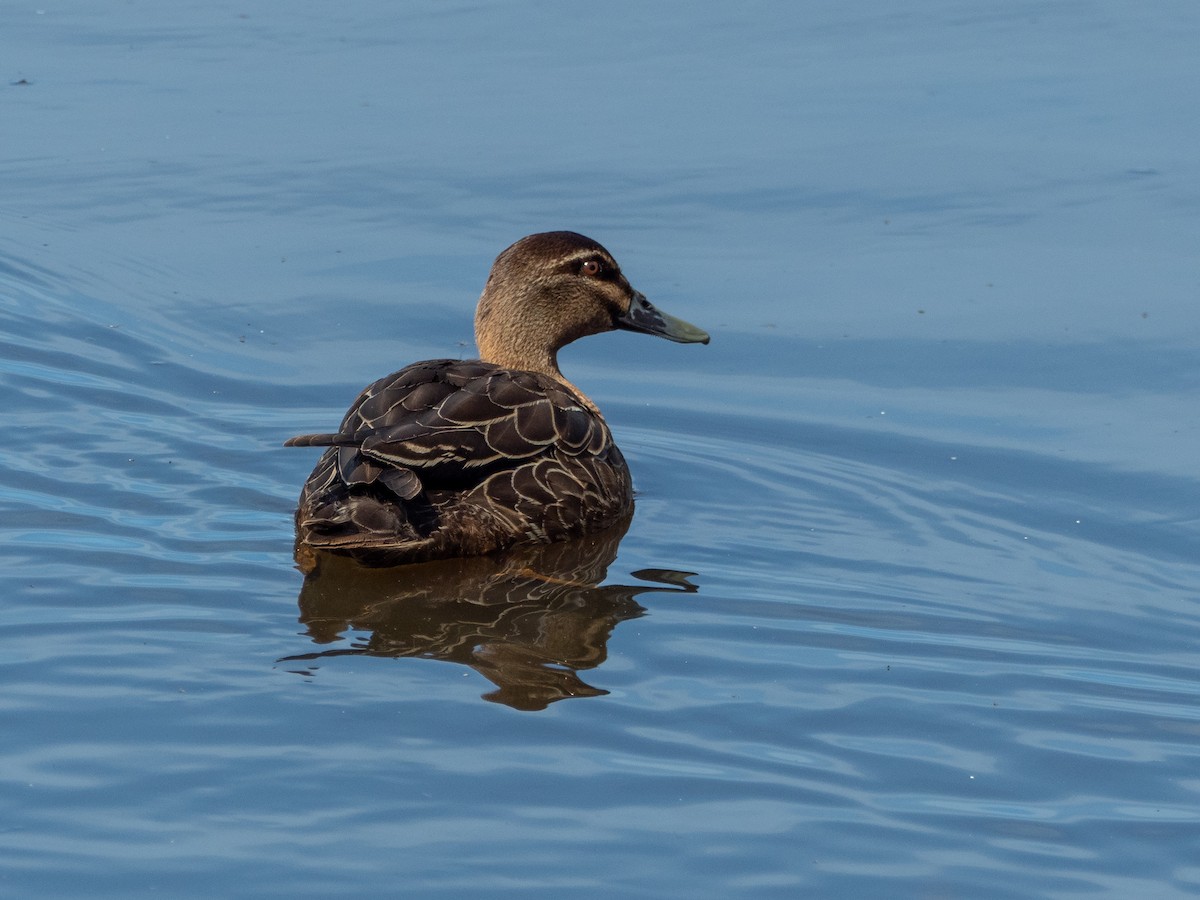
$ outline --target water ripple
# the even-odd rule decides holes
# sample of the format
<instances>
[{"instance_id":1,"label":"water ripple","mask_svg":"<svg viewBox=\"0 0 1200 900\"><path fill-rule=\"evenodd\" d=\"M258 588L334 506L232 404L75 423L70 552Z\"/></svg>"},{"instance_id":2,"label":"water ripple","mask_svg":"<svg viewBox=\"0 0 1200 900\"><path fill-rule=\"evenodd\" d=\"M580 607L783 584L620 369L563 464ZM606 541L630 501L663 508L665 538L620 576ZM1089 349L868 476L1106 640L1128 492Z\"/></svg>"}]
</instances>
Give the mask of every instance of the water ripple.
<instances>
[{"instance_id":1,"label":"water ripple","mask_svg":"<svg viewBox=\"0 0 1200 900\"><path fill-rule=\"evenodd\" d=\"M513 884L622 887L597 844L617 849L628 883L671 890L679 866L742 890L863 887L863 895L891 895L899 878L934 879L972 897L1020 865L1027 885L1055 883L1058 893L1154 887L1107 862L1135 847L1140 871L1169 871L1180 886L1196 878L1167 848L1183 846L1196 827L1200 684L1193 661L1200 636L1194 480L1037 448L1053 430L1030 425L1022 445L990 443L982 426L969 443L947 431L797 414L773 395L749 405L740 380L706 382L708 409L693 405L698 372L666 374L655 403L603 402L637 478L638 512L600 591L646 569L696 571L697 593L648 593L638 617L625 616L589 679L603 697L516 716L477 699L491 687L476 670L427 658L388 658L353 621L319 634L330 653L314 653L289 556L293 499L312 459L277 447L291 431L335 418L349 388L274 368L282 353L241 359L157 315L135 320L77 298L59 276L8 260L0 362L12 430L0 453L0 543L16 590L5 611L2 709L18 718L29 739L4 751L0 790L22 824L0 832L0 859L9 871L76 876L119 858L152 875L209 865L215 853L230 871L248 872L269 856L282 891L351 876L362 855L408 853L410 885L447 891L455 883L438 864L452 844L504 871ZM598 395L636 396L621 373L583 367ZM564 864L539 876L516 871L530 850ZM561 638L561 620L529 613L537 638ZM795 403L796 382L770 384Z\"/></svg>"}]
</instances>

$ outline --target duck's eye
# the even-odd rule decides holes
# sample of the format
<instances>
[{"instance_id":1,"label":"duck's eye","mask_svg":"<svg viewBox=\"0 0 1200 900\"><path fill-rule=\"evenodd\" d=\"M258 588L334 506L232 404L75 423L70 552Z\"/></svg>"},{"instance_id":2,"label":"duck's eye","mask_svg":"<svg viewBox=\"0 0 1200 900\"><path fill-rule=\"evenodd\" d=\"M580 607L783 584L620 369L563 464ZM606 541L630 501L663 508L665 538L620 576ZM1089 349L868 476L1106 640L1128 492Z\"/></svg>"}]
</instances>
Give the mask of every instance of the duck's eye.
<instances>
[{"instance_id":1,"label":"duck's eye","mask_svg":"<svg viewBox=\"0 0 1200 900\"><path fill-rule=\"evenodd\" d=\"M603 266L598 260L590 259L583 262L580 270L582 274L593 277L600 276L604 270Z\"/></svg>"}]
</instances>

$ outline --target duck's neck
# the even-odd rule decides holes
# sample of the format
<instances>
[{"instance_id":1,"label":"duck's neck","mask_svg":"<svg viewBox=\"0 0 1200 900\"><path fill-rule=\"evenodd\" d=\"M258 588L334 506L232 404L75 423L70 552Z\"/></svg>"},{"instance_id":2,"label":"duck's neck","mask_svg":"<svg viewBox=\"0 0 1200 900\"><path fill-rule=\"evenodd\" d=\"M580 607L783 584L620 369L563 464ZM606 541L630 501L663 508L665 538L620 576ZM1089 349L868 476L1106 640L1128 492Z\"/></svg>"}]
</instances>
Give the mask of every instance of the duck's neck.
<instances>
[{"instance_id":1,"label":"duck's neck","mask_svg":"<svg viewBox=\"0 0 1200 900\"><path fill-rule=\"evenodd\" d=\"M576 386L564 377L558 365L556 353L520 340L519 335L516 341L507 343L490 340L484 335L477 333L476 338L481 360L508 369L533 372L552 378L572 393L583 406L595 415L603 419L598 407Z\"/></svg>"}]
</instances>

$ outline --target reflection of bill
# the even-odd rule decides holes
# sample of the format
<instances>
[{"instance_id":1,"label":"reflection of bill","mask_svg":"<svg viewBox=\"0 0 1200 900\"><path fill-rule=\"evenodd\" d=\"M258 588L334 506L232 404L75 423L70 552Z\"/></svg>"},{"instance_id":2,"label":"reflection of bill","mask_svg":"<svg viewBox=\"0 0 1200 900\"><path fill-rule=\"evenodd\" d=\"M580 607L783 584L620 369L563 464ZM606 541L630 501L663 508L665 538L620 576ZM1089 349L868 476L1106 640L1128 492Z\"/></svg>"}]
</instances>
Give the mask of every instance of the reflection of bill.
<instances>
[{"instance_id":1,"label":"reflection of bill","mask_svg":"<svg viewBox=\"0 0 1200 900\"><path fill-rule=\"evenodd\" d=\"M696 592L686 573L667 570L641 570L633 576L660 585L601 585L629 520L611 529L570 542L518 547L500 555L408 565L389 569L361 567L348 558L322 554L313 557L299 597L300 620L315 643L342 641L345 630L370 632L347 647L285 657L282 661L311 661L341 655L420 657L461 663L478 671L498 687L483 698L524 710L539 710L560 699L607 694L579 679L577 671L598 667L606 658L608 637L619 622L638 617L646 611L633 597L650 592Z\"/></svg>"}]
</instances>

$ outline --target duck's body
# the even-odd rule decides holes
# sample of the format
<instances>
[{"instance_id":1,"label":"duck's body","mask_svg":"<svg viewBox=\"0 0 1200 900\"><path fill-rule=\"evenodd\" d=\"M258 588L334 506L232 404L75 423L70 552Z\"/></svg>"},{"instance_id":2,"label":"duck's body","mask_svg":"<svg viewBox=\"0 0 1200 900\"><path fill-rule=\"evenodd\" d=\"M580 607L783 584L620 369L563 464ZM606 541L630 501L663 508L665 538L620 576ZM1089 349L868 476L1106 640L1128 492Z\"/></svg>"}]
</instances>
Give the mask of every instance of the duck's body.
<instances>
[{"instance_id":1,"label":"duck's body","mask_svg":"<svg viewBox=\"0 0 1200 900\"><path fill-rule=\"evenodd\" d=\"M577 337L621 327L656 334L681 342L708 342L706 333L657 311L629 286L612 257L599 244L573 232L557 232L527 237L499 255L476 310L476 337L482 360L417 362L367 387L351 406L336 433L294 437L288 445L327 447L302 491L296 516L297 544L389 564L485 554L517 543L557 541L609 527L631 513L633 502L630 472L598 408L558 372L556 351Z\"/></svg>"}]
</instances>

